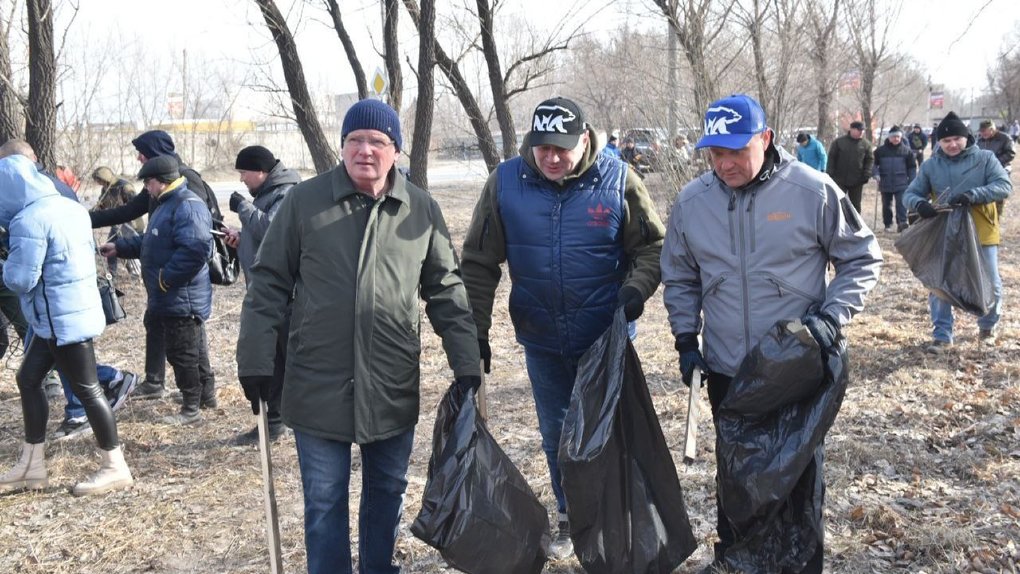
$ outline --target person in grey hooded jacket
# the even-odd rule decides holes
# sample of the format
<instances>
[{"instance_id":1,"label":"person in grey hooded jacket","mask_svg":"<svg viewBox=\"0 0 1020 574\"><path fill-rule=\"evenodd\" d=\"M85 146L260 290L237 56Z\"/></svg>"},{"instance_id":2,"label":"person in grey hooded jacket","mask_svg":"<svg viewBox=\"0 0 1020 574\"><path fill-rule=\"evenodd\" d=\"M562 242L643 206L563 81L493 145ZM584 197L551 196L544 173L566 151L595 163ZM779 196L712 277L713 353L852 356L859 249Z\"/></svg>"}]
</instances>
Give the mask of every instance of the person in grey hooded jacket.
<instances>
[{"instance_id":1,"label":"person in grey hooded jacket","mask_svg":"<svg viewBox=\"0 0 1020 574\"><path fill-rule=\"evenodd\" d=\"M301 181L300 174L287 168L266 147L255 145L241 149L235 161L235 168L239 173L240 181L245 184L251 196L251 201L240 192L234 192L229 199L230 210L238 214L241 224L241 230L227 229L226 243L237 250L246 285L250 284L251 268L255 261L256 255L269 227L285 196L293 186ZM280 329L277 342L274 374L267 407L268 430L270 438L275 440L285 431L280 412L289 324L286 320L284 326ZM238 436L234 443L241 445L255 443L259 437L257 427Z\"/></svg>"},{"instance_id":2,"label":"person in grey hooded jacket","mask_svg":"<svg viewBox=\"0 0 1020 574\"><path fill-rule=\"evenodd\" d=\"M707 374L709 400L715 415L743 358L778 320L800 318L824 350L832 348L843 326L863 307L865 296L877 284L882 258L879 244L845 194L828 175L816 171L775 146L773 131L766 126L765 114L759 103L749 96L737 94L712 103L705 116L705 133L696 147L708 148L713 169L687 184L676 198L668 224L660 262L664 288L663 297L676 343L684 381L689 384L695 367ZM720 506L715 560L719 562L736 539ZM822 572L822 538L818 538L817 551L800 572ZM836 270L830 282L826 276L830 262ZM704 356L697 340L702 333ZM813 472L820 458L805 471Z\"/></svg>"}]
</instances>

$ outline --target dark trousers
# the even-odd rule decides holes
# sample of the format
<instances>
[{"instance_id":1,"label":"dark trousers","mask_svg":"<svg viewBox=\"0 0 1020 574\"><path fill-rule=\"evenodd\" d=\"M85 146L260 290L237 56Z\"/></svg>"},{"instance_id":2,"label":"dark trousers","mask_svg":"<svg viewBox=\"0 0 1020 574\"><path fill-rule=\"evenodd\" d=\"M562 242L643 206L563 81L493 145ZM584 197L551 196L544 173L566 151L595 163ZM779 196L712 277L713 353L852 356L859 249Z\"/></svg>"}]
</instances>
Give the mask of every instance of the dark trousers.
<instances>
[{"instance_id":1,"label":"dark trousers","mask_svg":"<svg viewBox=\"0 0 1020 574\"><path fill-rule=\"evenodd\" d=\"M720 561L727 548L735 543L735 535L724 512L718 493L719 478L717 469L716 481L717 485L716 503L717 509L717 532L720 540L715 546L715 559ZM727 376L715 373L709 373L707 388L718 442L717 414L719 406L727 394L732 378ZM820 540L815 553L800 572L784 570L782 574L821 574L823 570L824 549L823 542ZM805 471L805 475L821 471L821 467L811 464Z\"/></svg>"},{"instance_id":2,"label":"dark trousers","mask_svg":"<svg viewBox=\"0 0 1020 574\"><path fill-rule=\"evenodd\" d=\"M859 214L862 212L862 208L861 201L862 203L863 185L859 185L855 186L840 186L849 198L852 204Z\"/></svg>"},{"instance_id":3,"label":"dark trousers","mask_svg":"<svg viewBox=\"0 0 1020 574\"><path fill-rule=\"evenodd\" d=\"M290 312L287 315L277 334L276 349L275 348L273 381L269 391L269 397L267 403L267 422L271 424L278 424L282 423L281 411L282 395L286 361L289 330Z\"/></svg>"},{"instance_id":4,"label":"dark trousers","mask_svg":"<svg viewBox=\"0 0 1020 574\"><path fill-rule=\"evenodd\" d=\"M165 369L167 360L163 329L158 317L146 310L143 316L143 324L145 328L145 380L162 384L165 379Z\"/></svg>"},{"instance_id":5,"label":"dark trousers","mask_svg":"<svg viewBox=\"0 0 1020 574\"><path fill-rule=\"evenodd\" d=\"M208 355L207 341L203 321L195 317L164 317L154 316L153 321L158 323L166 344L166 357L174 371L176 382L182 396L183 404L182 411L196 412L202 401L215 395L215 382Z\"/></svg>"},{"instance_id":6,"label":"dark trousers","mask_svg":"<svg viewBox=\"0 0 1020 574\"><path fill-rule=\"evenodd\" d=\"M112 411L97 378L96 363L92 340L67 345L57 346L56 340L33 337L26 351L16 377L21 396L26 442L32 444L44 444L49 408L42 382L47 373L55 366L68 381L73 392L81 402L98 443L103 450L112 450L119 445L117 430Z\"/></svg>"}]
</instances>

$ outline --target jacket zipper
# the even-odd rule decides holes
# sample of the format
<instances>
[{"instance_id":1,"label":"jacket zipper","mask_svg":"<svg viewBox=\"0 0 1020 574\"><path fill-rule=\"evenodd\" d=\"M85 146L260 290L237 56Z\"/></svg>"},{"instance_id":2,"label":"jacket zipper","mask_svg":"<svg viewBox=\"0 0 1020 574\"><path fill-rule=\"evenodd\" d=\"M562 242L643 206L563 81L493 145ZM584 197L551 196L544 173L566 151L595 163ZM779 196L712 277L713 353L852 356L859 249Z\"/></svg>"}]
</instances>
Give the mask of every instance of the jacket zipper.
<instances>
[{"instance_id":1,"label":"jacket zipper","mask_svg":"<svg viewBox=\"0 0 1020 574\"><path fill-rule=\"evenodd\" d=\"M736 213L735 209L736 197L736 191L731 190L728 204L729 226L729 232L731 243L731 255L737 256L736 222Z\"/></svg>"},{"instance_id":2,"label":"jacket zipper","mask_svg":"<svg viewBox=\"0 0 1020 574\"><path fill-rule=\"evenodd\" d=\"M738 218L739 230L739 256L741 272L742 305L744 324L744 332L745 354L750 352L750 321L749 298L749 289L747 273L747 260L744 218L736 216Z\"/></svg>"},{"instance_id":3,"label":"jacket zipper","mask_svg":"<svg viewBox=\"0 0 1020 574\"><path fill-rule=\"evenodd\" d=\"M46 292L45 282L41 274L40 277L40 284L42 288L42 293L47 315L47 320L49 324L51 331L51 338L55 341L57 340L57 336L55 331L55 327L52 318L52 314L50 310L50 306Z\"/></svg>"}]
</instances>

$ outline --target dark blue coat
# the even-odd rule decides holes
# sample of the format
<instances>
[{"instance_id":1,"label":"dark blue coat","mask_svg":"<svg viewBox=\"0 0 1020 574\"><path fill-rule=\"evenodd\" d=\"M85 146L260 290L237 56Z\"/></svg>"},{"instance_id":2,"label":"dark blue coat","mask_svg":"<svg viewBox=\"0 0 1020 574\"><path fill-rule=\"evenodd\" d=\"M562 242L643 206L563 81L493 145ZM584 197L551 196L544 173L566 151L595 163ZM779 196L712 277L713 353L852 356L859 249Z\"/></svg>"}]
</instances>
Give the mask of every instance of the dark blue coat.
<instances>
[{"instance_id":1,"label":"dark blue coat","mask_svg":"<svg viewBox=\"0 0 1020 574\"><path fill-rule=\"evenodd\" d=\"M145 232L142 236L116 240L118 257L141 259L143 279L148 293L148 311L154 315L177 317L192 316L207 320L211 314L212 292L207 263L213 248L211 231L212 223L210 212L203 201L188 189L183 177L173 183L169 189L159 196Z\"/></svg>"},{"instance_id":2,"label":"dark blue coat","mask_svg":"<svg viewBox=\"0 0 1020 574\"><path fill-rule=\"evenodd\" d=\"M895 146L887 139L883 145L875 149L873 175L880 177L878 188L882 193L898 193L904 191L916 175L916 158L907 143L902 141L899 145Z\"/></svg>"},{"instance_id":3,"label":"dark blue coat","mask_svg":"<svg viewBox=\"0 0 1020 574\"><path fill-rule=\"evenodd\" d=\"M580 356L611 324L619 290L629 267L623 243L627 165L603 152L593 166L563 188L547 180L519 157L504 162L498 168L498 201L505 234L507 260L512 282L509 309L519 342L528 348L569 356Z\"/></svg>"}]
</instances>

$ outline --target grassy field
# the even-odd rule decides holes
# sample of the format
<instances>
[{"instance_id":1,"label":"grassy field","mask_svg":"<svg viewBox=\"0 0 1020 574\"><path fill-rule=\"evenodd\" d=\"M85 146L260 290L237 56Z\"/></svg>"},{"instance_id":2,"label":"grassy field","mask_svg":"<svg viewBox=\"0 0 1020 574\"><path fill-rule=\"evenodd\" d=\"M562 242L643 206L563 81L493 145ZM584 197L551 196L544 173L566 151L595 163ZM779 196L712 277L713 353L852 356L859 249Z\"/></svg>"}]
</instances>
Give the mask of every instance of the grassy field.
<instances>
[{"instance_id":1,"label":"grassy field","mask_svg":"<svg viewBox=\"0 0 1020 574\"><path fill-rule=\"evenodd\" d=\"M1020 202L1007 205L1000 265L1005 287L1005 309L995 349L978 348L974 318L957 314L957 346L941 357L923 352L931 337L925 292L892 247L895 234L878 233L887 263L864 311L847 330L852 362L850 386L841 412L827 440L827 571L854 574L897 572L1018 572L1020 560L1020 330L1013 294L1020 277L1018 245ZM220 405L197 427L168 428L157 421L179 408L172 398L154 401L130 400L118 414L120 435L137 482L132 489L97 498L74 499L69 488L99 463L92 437L47 446L51 486L44 491L0 496L0 572L63 574L139 572L172 573L260 573L268 571L258 452L254 447L232 447L229 440L255 424L236 380L234 354L243 286L216 288L213 317L208 324L210 352L220 391ZM713 437L710 420L701 421L699 461L687 467L681 463L687 391L678 381L677 359L659 292L647 304L636 343L661 423L674 458L700 548L677 572L694 572L708 561L715 536ZM490 429L548 508L554 508L521 351L514 340L506 309L506 280L497 293L489 399ZM437 552L411 536L408 527L418 511L425 480L435 406L452 377L438 339L427 327L423 331L422 404L397 555L404 572L420 573L450 572ZM286 572L304 571L301 490L292 435L277 443L274 453ZM99 360L138 373L142 368L144 292L140 284L121 281L130 318L110 328L96 343ZM22 438L21 409L13 376L21 358L8 356L0 375L0 463L6 469L15 461ZM469 221L479 186L461 184L433 188L459 246ZM672 187L654 174L647 180L665 216ZM581 572L576 560L549 563L547 572ZM865 190L864 221L874 222L874 188ZM61 423L62 404L51 403L50 429ZM352 507L356 508L361 482L353 479Z\"/></svg>"}]
</instances>

